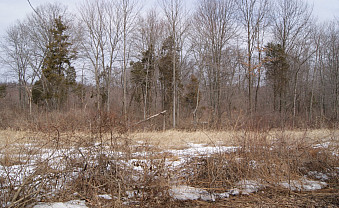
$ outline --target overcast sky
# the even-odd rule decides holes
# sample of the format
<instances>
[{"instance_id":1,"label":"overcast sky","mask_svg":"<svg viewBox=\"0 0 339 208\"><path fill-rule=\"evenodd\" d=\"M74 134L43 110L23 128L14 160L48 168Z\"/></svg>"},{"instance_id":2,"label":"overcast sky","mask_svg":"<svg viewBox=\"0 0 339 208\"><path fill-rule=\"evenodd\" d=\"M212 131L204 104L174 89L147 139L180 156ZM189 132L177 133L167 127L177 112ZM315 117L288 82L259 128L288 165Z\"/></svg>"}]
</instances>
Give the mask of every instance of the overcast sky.
<instances>
[{"instance_id":1,"label":"overcast sky","mask_svg":"<svg viewBox=\"0 0 339 208\"><path fill-rule=\"evenodd\" d=\"M32 13L32 10L29 5L27 0L0 0L0 37L3 37L8 27L14 24L18 20L23 20L26 16L28 14ZM339 20L339 0L307 0L310 4L314 4L313 14L321 21L327 21L332 20L336 17ZM37 7L42 4L58 2L62 4L67 6L71 12L76 12L78 5L84 0L30 0L33 7ZM142 2L142 5L147 8L149 7L156 6L159 0L138 0ZM192 7L195 5L189 2L195 2L199 0L184 0L189 4L188 7ZM0 81L3 81L5 74L2 74L3 70L0 69Z\"/></svg>"},{"instance_id":2,"label":"overcast sky","mask_svg":"<svg viewBox=\"0 0 339 208\"><path fill-rule=\"evenodd\" d=\"M28 4L27 0L0 0L0 36L4 35L5 31L9 26L14 24L18 19L20 20L24 19L26 15L32 12L32 10ZM332 20L335 16L339 19L339 0L308 0L311 4L314 3L314 15L318 17L320 21ZM77 5L84 0L59 0L59 2L67 6L72 11L76 12ZM36 7L47 2L51 2L52 4L56 0L29 0L35 8ZM139 0L146 2L142 5L149 5L156 4L157 0Z\"/></svg>"}]
</instances>

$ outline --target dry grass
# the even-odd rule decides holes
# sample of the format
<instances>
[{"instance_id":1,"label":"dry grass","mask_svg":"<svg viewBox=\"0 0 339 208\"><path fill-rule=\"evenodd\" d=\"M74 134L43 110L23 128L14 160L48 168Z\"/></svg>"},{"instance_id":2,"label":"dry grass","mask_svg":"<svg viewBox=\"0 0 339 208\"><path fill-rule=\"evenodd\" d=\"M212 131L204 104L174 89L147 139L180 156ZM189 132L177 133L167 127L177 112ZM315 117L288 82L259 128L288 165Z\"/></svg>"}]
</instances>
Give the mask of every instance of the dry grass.
<instances>
[{"instance_id":1,"label":"dry grass","mask_svg":"<svg viewBox=\"0 0 339 208\"><path fill-rule=\"evenodd\" d=\"M244 179L261 180L269 190L264 190L273 194L272 198L281 199L280 194L286 195L286 190L274 186L281 181L300 178L310 171L316 171L324 173L332 173L339 165L339 158L333 154L338 150L338 139L339 131L323 129L318 130L270 131L201 131L187 132L170 130L165 132L141 132L127 133L123 135L109 131L101 131L101 125L96 131L83 132L71 131L62 131L55 127L43 132L0 130L0 167L6 170L0 177L0 193L3 197L0 202L11 202L11 207L18 207L33 204L38 200L68 200L76 198L86 199L88 205L96 207L169 207L208 206L214 205L207 202L183 202L173 201L169 195L168 191L173 183L185 183L192 186L203 188L211 192L222 192L232 187L238 182ZM166 149L181 149L189 147L189 143L199 143L215 146L223 145L240 147L237 151L229 153L219 153L214 155L190 157L186 158L186 162L180 169L174 170L165 165L165 161L175 161L177 156L160 152ZM262 196L259 192L254 196L262 197L265 203L250 203L241 197L238 205L261 206L277 202ZM331 189L338 191L338 174L327 181ZM24 172L25 167L33 161L41 164L30 172ZM112 200L103 200L98 195L107 194L112 196ZM227 207L228 203L219 200L215 205ZM314 149L315 144L322 144L329 141L329 145ZM10 173L16 171L21 172L21 179ZM310 197L300 197L300 200L311 201ZM51 153L48 157L44 156L47 150ZM57 165L53 165L54 161L59 161ZM124 204L128 200L130 204Z\"/></svg>"},{"instance_id":2,"label":"dry grass","mask_svg":"<svg viewBox=\"0 0 339 208\"><path fill-rule=\"evenodd\" d=\"M5 130L0 130L0 145L4 145L13 143L24 142L22 143L30 142L26 139L36 134L29 131L20 131L9 129Z\"/></svg>"},{"instance_id":3,"label":"dry grass","mask_svg":"<svg viewBox=\"0 0 339 208\"><path fill-rule=\"evenodd\" d=\"M186 148L188 143L200 143L207 144L212 146L217 145L225 145L230 146L234 145L239 137L243 136L248 132L244 130L234 131L190 131L192 132L184 131L169 130L164 132L134 132L129 134L129 138L135 141L143 141L167 149L169 148L178 149ZM284 131L274 130L267 132L269 137L273 139L280 136L282 133L289 136L289 138L297 140L304 139L311 143L324 142L333 138L338 138L339 130L319 129L313 130L288 130Z\"/></svg>"},{"instance_id":4,"label":"dry grass","mask_svg":"<svg viewBox=\"0 0 339 208\"><path fill-rule=\"evenodd\" d=\"M190 131L168 130L164 132L160 131L153 131L143 132L141 131L128 133L127 136L132 140L146 142L153 145L157 145L162 148L168 148L179 149L186 148L188 143L201 143L211 145L234 145L237 138L249 132L243 130L235 131ZM65 138L75 140L78 138L95 137L90 132L68 131L60 131L58 136L58 129L55 127L50 127L49 131L45 132L21 131L10 129L0 130L0 145L9 144L15 142L21 142L23 143L32 142L32 140L39 140L46 141L50 136ZM277 130L272 130L266 133L273 139L282 134L287 135L292 139L298 140L302 138L312 143L329 141L339 137L339 130L321 129L312 129L310 130L287 130L283 131ZM121 135L117 132L113 132L113 136L109 133L102 133L102 137L107 138L112 136L115 137Z\"/></svg>"},{"instance_id":5,"label":"dry grass","mask_svg":"<svg viewBox=\"0 0 339 208\"><path fill-rule=\"evenodd\" d=\"M224 192L233 187L240 181L247 180L254 180L266 187L265 192L261 192L249 197L233 199L228 199L224 202L217 202L218 206L229 207L275 207L280 199L283 207L298 204L297 207L304 204L308 207L320 206L333 207L339 206L338 200L329 195L321 195L322 191L314 191L311 193L319 193L319 197L312 194L303 193L303 197L284 188L279 185L282 181L290 184L292 180L301 182L305 176L315 180L319 180L319 178L312 178L311 172L325 173L329 178L325 180L329 186L324 190L329 192L339 193L339 157L333 153L338 152L339 140L332 135L328 135L325 141L332 141L331 145L321 145L315 149L314 145L319 143L320 135L318 131L310 133L294 132L269 132L245 132L234 139L238 142L239 150L229 153L223 152L212 155L190 158L185 165L187 172L186 176L181 180L186 180L190 186L202 188L212 193L217 192ZM268 193L273 195L269 197L263 197ZM320 197L327 201L321 203ZM208 203L203 202L204 206L208 206ZM294 201L296 197L299 201ZM292 205L289 201L293 201Z\"/></svg>"},{"instance_id":6,"label":"dry grass","mask_svg":"<svg viewBox=\"0 0 339 208\"><path fill-rule=\"evenodd\" d=\"M190 132L184 131L169 130L164 132L136 132L129 135L132 140L136 141L140 141L147 142L165 149L179 149L186 148L189 143L202 143L214 146L215 145L220 145L220 143L224 143L231 144L233 139L236 134L239 134L239 132L234 132L230 131L226 132L210 131L194 131Z\"/></svg>"},{"instance_id":7,"label":"dry grass","mask_svg":"<svg viewBox=\"0 0 339 208\"><path fill-rule=\"evenodd\" d=\"M135 146L129 138L110 135L106 133L98 133L87 135L81 133L52 131L43 133L21 132L6 130L1 134L0 163L1 170L0 175L0 206L5 204L9 207L23 207L41 201L68 200L79 197L86 200L88 204L94 207L102 207L104 202L106 207L122 207L122 200L126 201L127 193L135 193L135 199L139 205L153 203L157 203L159 195L164 199L169 197L166 190L169 187L167 169L164 165L164 156L154 154L154 147L146 144ZM100 199L99 194L107 194L115 198L107 201ZM140 158L134 156L133 152L147 152L148 156ZM136 172L135 168L144 170ZM132 158L134 162L130 164Z\"/></svg>"}]
</instances>

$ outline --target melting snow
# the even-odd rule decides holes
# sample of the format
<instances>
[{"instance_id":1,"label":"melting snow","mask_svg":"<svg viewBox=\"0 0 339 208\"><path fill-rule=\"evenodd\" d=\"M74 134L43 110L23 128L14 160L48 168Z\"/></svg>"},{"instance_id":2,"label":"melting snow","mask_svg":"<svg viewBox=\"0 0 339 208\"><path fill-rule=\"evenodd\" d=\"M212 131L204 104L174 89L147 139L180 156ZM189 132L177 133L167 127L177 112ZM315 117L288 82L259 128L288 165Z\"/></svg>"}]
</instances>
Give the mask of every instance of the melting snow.
<instances>
[{"instance_id":1,"label":"melting snow","mask_svg":"<svg viewBox=\"0 0 339 208\"><path fill-rule=\"evenodd\" d=\"M106 194L102 195L98 195L99 198L102 198L107 200L111 200L113 198L109 195Z\"/></svg>"},{"instance_id":2,"label":"melting snow","mask_svg":"<svg viewBox=\"0 0 339 208\"><path fill-rule=\"evenodd\" d=\"M241 181L240 181L236 184L239 189L240 189L241 193L247 195L247 194L256 192L265 187L264 186L258 182L254 180L243 180ZM235 195L234 193L233 195Z\"/></svg>"},{"instance_id":3,"label":"melting snow","mask_svg":"<svg viewBox=\"0 0 339 208\"><path fill-rule=\"evenodd\" d=\"M185 149L181 150L170 150L166 151L169 152L175 155L182 156L192 156L209 155L217 153L228 152L234 152L240 147L228 146L229 147L223 146L215 146L217 147L206 146L203 144L195 144L189 143L190 148Z\"/></svg>"},{"instance_id":4,"label":"melting snow","mask_svg":"<svg viewBox=\"0 0 339 208\"><path fill-rule=\"evenodd\" d=\"M313 148L328 148L331 143L332 142L324 142L324 143L313 145Z\"/></svg>"},{"instance_id":5,"label":"melting snow","mask_svg":"<svg viewBox=\"0 0 339 208\"><path fill-rule=\"evenodd\" d=\"M315 171L311 171L307 173L309 174L307 175L315 177L317 179L324 181L328 180L330 178L327 176L328 175L320 172Z\"/></svg>"},{"instance_id":6,"label":"melting snow","mask_svg":"<svg viewBox=\"0 0 339 208\"><path fill-rule=\"evenodd\" d=\"M289 184L287 180L287 182L283 182L279 184L284 187L293 191L309 191L318 190L323 188L327 186L327 183L323 182L316 181L310 180L306 178L302 178L301 180L291 180Z\"/></svg>"},{"instance_id":7,"label":"melting snow","mask_svg":"<svg viewBox=\"0 0 339 208\"><path fill-rule=\"evenodd\" d=\"M170 189L170 194L174 199L181 200L195 200L214 201L218 198L226 198L231 195L248 194L256 192L265 187L264 185L255 180L242 180L235 184L235 187L223 193L210 193L204 189L192 187L184 185L174 186ZM174 169L179 167L187 161L187 157L192 157L227 152L234 152L239 149L239 147L229 146L231 147L221 146L208 146L205 144L198 144L188 143L189 148L180 150L166 150L165 153L171 153L179 159L172 161L166 160L165 163L166 166ZM50 163L57 162L64 154L68 154L75 150L69 149L65 150L51 151L47 150L40 155L40 158L33 160L30 164L7 167L10 171L9 177L17 177L15 181L19 183L25 175L34 171L34 168L37 164L38 159L47 160L50 158ZM284 182L277 184L292 190L303 190L310 191L320 189L328 185L324 182L310 180L305 177L300 180L293 180L289 182ZM34 206L34 208L83 208L87 207L85 201L75 200L74 201L53 203L40 203ZM142 172L144 168L144 165L149 165L149 160L132 159L128 161L120 161L120 163L133 167L133 171ZM307 174L323 181L328 180L329 177L325 174L316 171L312 171ZM326 143L314 145L313 148L326 148L331 144L327 141ZM143 156L147 158L148 152L137 152L135 156ZM113 198L109 195L98 195L98 197L109 200ZM21 175L17 176L11 175L17 172L16 169L20 170L25 166L24 171L21 171ZM127 193L129 198L134 198L137 194L133 191ZM257 166L257 162L253 160L250 161L250 165L253 169ZM4 166L0 170L1 175L4 171ZM124 153L116 152L114 154L122 155ZM136 180L138 179L137 176L134 176Z\"/></svg>"},{"instance_id":8,"label":"melting snow","mask_svg":"<svg viewBox=\"0 0 339 208\"><path fill-rule=\"evenodd\" d=\"M215 199L214 195L209 194L207 191L199 188L189 187L191 186L187 186L181 185L183 186L175 186L170 189L170 194L174 199L181 200L196 200L200 199L206 201L215 201Z\"/></svg>"},{"instance_id":9,"label":"melting snow","mask_svg":"<svg viewBox=\"0 0 339 208\"><path fill-rule=\"evenodd\" d=\"M55 203L40 203L34 206L33 208L87 208L85 201L81 200L74 200L72 201L71 201L63 203L59 202Z\"/></svg>"},{"instance_id":10,"label":"melting snow","mask_svg":"<svg viewBox=\"0 0 339 208\"><path fill-rule=\"evenodd\" d=\"M223 193L210 193L203 189L183 185L179 186L173 186L170 190L170 194L174 199L181 200L196 200L211 201L215 201L216 198L227 198L231 195L235 196L236 195L242 194L246 195L250 193L254 193L265 187L263 185L254 180L242 180L237 183L235 188Z\"/></svg>"}]
</instances>

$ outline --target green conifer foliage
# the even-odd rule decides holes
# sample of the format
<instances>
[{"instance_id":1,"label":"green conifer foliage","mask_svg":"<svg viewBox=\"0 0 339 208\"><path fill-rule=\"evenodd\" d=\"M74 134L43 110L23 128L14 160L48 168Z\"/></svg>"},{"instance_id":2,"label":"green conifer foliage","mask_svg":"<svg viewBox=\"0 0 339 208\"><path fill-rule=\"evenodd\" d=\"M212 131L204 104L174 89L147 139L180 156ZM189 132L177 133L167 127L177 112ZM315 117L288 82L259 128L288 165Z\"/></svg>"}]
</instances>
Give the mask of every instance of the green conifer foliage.
<instances>
[{"instance_id":1,"label":"green conifer foliage","mask_svg":"<svg viewBox=\"0 0 339 208\"><path fill-rule=\"evenodd\" d=\"M6 91L7 87L6 84L0 84L0 98L4 98L6 95Z\"/></svg>"},{"instance_id":2,"label":"green conifer foliage","mask_svg":"<svg viewBox=\"0 0 339 208\"><path fill-rule=\"evenodd\" d=\"M278 107L275 103L277 97L279 97L279 113L282 110L284 102L284 97L286 93L288 82L288 78L289 64L287 59L287 55L284 51L283 47L279 44L269 43L266 47L266 58L267 60L265 64L267 70L266 73L267 79L271 86L272 86L274 94L274 110L277 110L277 106Z\"/></svg>"},{"instance_id":3,"label":"green conifer foliage","mask_svg":"<svg viewBox=\"0 0 339 208\"><path fill-rule=\"evenodd\" d=\"M50 108L55 108L59 109L63 105L67 98L68 93L71 87L76 85L76 73L74 68L71 64L71 62L75 57L75 52L70 49L71 44L69 41L69 37L66 33L68 28L62 21L61 17L54 19L53 27L50 32L52 36L51 40L47 47L47 51L44 60L42 68L42 75L41 79L36 82L33 89L33 99L35 103L47 103Z\"/></svg>"},{"instance_id":4,"label":"green conifer foliage","mask_svg":"<svg viewBox=\"0 0 339 208\"><path fill-rule=\"evenodd\" d=\"M190 77L190 81L186 87L186 94L184 98L185 100L184 99L187 108L188 108L191 110L195 108L197 104L198 92L199 85L199 81L197 77L193 74Z\"/></svg>"},{"instance_id":5,"label":"green conifer foliage","mask_svg":"<svg viewBox=\"0 0 339 208\"><path fill-rule=\"evenodd\" d=\"M168 110L172 108L173 98L173 51L177 54L177 50L173 50L174 44L173 36L169 36L164 42L162 46L162 53L159 62L159 75L160 75L159 79L161 83L162 87L163 105L163 109ZM181 88L180 75L178 68L179 64L179 55L177 55L176 58L176 67L175 71L177 86L179 88Z\"/></svg>"},{"instance_id":6,"label":"green conifer foliage","mask_svg":"<svg viewBox=\"0 0 339 208\"><path fill-rule=\"evenodd\" d=\"M134 100L139 104L144 104L144 115L149 114L152 102L153 93L152 89L154 89L154 83L155 61L155 54L154 49L152 45L150 45L147 50L142 53L142 57L140 61L130 63L132 67L131 74L131 80L134 86Z\"/></svg>"}]
</instances>

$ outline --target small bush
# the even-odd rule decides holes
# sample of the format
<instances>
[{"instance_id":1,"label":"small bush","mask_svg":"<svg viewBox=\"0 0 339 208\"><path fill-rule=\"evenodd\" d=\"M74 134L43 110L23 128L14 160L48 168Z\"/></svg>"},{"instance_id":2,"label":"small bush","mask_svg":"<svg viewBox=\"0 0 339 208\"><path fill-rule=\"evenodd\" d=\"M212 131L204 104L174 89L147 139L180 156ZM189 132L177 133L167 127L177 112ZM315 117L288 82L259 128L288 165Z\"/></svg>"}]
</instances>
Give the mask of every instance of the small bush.
<instances>
[{"instance_id":1,"label":"small bush","mask_svg":"<svg viewBox=\"0 0 339 208\"><path fill-rule=\"evenodd\" d=\"M319 173L323 173L329 176L326 180L331 187L338 187L338 173L337 167L339 163L339 159L333 153L334 149L328 148L314 148L313 144L302 139L293 139L284 133L272 136L267 132L244 132L243 136L237 138L239 147L235 152L213 154L213 155L197 157L188 159L186 166L188 171L185 179L191 186L203 188L212 192L224 192L233 187L238 182L244 180L255 180L267 187L276 188L280 189L279 183L285 181L298 180L315 171Z\"/></svg>"}]
</instances>

